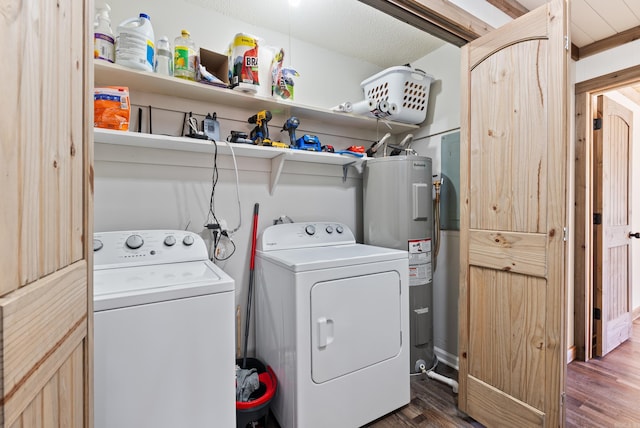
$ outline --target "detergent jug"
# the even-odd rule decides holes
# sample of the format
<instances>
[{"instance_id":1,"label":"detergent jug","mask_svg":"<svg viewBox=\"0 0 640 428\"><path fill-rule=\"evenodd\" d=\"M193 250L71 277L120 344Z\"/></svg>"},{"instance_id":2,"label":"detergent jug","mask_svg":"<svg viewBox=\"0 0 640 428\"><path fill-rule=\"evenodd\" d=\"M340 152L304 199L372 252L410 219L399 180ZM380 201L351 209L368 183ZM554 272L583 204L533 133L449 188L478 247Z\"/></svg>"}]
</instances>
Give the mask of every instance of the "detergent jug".
<instances>
[{"instance_id":1,"label":"detergent jug","mask_svg":"<svg viewBox=\"0 0 640 428\"><path fill-rule=\"evenodd\" d=\"M174 71L174 76L185 79L194 81L196 76L197 62L197 54L196 45L190 37L190 33L186 30L181 30L181 36L175 38Z\"/></svg>"},{"instance_id":2,"label":"detergent jug","mask_svg":"<svg viewBox=\"0 0 640 428\"><path fill-rule=\"evenodd\" d=\"M116 63L131 68L152 72L154 68L154 33L148 14L140 13L139 17L126 20L118 26L118 35L116 41Z\"/></svg>"}]
</instances>

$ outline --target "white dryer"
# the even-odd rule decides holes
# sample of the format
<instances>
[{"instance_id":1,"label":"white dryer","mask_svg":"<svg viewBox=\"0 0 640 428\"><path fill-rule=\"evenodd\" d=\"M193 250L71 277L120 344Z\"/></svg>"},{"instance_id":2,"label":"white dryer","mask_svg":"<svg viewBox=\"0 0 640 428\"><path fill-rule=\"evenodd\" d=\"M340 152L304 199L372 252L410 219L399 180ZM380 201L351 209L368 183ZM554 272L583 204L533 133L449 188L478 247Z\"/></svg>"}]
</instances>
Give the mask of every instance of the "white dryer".
<instances>
[{"instance_id":1,"label":"white dryer","mask_svg":"<svg viewBox=\"0 0 640 428\"><path fill-rule=\"evenodd\" d=\"M343 223L282 223L265 229L258 244L256 260L256 352L258 357L273 368L278 378L278 390L270 408L282 428L333 428L362 426L408 403L410 399L409 363L408 252L356 243L352 231Z\"/></svg>"},{"instance_id":2,"label":"white dryer","mask_svg":"<svg viewBox=\"0 0 640 428\"><path fill-rule=\"evenodd\" d=\"M235 427L234 280L208 260L206 245L199 235L186 231L147 230L94 233L94 424L96 428L114 428Z\"/></svg>"}]
</instances>

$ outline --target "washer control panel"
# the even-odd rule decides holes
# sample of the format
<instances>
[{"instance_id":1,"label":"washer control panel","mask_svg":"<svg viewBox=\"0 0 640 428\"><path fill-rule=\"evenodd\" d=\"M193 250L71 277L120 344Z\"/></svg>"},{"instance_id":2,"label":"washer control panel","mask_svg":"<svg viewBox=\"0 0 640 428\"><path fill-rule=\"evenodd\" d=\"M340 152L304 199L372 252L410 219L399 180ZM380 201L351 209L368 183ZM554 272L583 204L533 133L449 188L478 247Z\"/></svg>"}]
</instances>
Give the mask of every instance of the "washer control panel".
<instances>
[{"instance_id":1,"label":"washer control panel","mask_svg":"<svg viewBox=\"0 0 640 428\"><path fill-rule=\"evenodd\" d=\"M263 232L258 243L258 248L262 251L267 251L318 246L336 245L345 244L355 244L355 238L349 227L341 223L331 222L307 222L305 223L287 223L274 225L266 228Z\"/></svg>"},{"instance_id":2,"label":"washer control panel","mask_svg":"<svg viewBox=\"0 0 640 428\"><path fill-rule=\"evenodd\" d=\"M208 260L208 252L204 240L198 235L192 232L175 230L141 230L139 231L119 231L94 233L93 249L94 253L94 268L98 269L119 266L128 266L160 264L204 260Z\"/></svg>"}]
</instances>

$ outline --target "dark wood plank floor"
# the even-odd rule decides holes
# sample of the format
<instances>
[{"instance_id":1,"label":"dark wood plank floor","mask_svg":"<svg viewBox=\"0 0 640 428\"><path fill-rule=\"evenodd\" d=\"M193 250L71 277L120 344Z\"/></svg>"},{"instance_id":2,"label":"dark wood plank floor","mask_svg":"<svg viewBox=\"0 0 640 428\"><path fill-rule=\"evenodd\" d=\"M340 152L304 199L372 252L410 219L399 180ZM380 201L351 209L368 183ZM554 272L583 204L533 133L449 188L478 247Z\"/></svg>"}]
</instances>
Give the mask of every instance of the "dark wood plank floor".
<instances>
[{"instance_id":1,"label":"dark wood plank floor","mask_svg":"<svg viewBox=\"0 0 640 428\"><path fill-rule=\"evenodd\" d=\"M633 326L633 337L606 356L586 362L575 361L569 364L567 372L566 428L625 427L631 428L640 427L640 319L635 319ZM400 409L366 426L370 428L436 427L441 428L473 427L477 428L483 426L457 409L457 397L447 385L421 376L413 376L411 380L411 402ZM457 379L457 372L441 363L436 370L440 373ZM270 417L267 428L279 428L274 418Z\"/></svg>"},{"instance_id":2,"label":"dark wood plank floor","mask_svg":"<svg viewBox=\"0 0 640 428\"><path fill-rule=\"evenodd\" d=\"M602 358L593 359L588 362L575 361L569 364L568 369L566 389L567 399L566 426L570 428L575 427L585 428L594 427L640 427L640 319L636 319L633 324L633 337Z\"/></svg>"},{"instance_id":3,"label":"dark wood plank floor","mask_svg":"<svg viewBox=\"0 0 640 428\"><path fill-rule=\"evenodd\" d=\"M440 382L428 378L423 375L411 377L411 400L408 405L368 425L369 428L441 427L446 428L469 427L482 427L482 425L473 420L457 409L457 394L452 393L452 388ZM457 380L457 371L443 364L439 364L435 371L439 373Z\"/></svg>"}]
</instances>

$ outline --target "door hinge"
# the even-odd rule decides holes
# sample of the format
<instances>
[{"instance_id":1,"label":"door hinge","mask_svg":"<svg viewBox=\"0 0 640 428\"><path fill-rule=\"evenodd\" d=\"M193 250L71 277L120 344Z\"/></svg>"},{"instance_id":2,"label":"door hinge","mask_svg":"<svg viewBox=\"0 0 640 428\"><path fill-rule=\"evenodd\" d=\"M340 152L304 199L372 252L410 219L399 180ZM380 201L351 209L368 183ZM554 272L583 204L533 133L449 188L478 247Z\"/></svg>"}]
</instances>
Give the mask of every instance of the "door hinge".
<instances>
[{"instance_id":1,"label":"door hinge","mask_svg":"<svg viewBox=\"0 0 640 428\"><path fill-rule=\"evenodd\" d=\"M565 405L566 393L567 392L562 392L561 395L561 407L563 407Z\"/></svg>"},{"instance_id":2,"label":"door hinge","mask_svg":"<svg viewBox=\"0 0 640 428\"><path fill-rule=\"evenodd\" d=\"M563 227L563 241L567 241L568 239L568 229L567 227Z\"/></svg>"},{"instance_id":3,"label":"door hinge","mask_svg":"<svg viewBox=\"0 0 640 428\"><path fill-rule=\"evenodd\" d=\"M594 306L593 315L594 319L597 320L601 320L601 309L599 308L595 308Z\"/></svg>"},{"instance_id":4,"label":"door hinge","mask_svg":"<svg viewBox=\"0 0 640 428\"><path fill-rule=\"evenodd\" d=\"M602 118L595 118L597 119L593 119L593 130L598 130L602 129Z\"/></svg>"},{"instance_id":5,"label":"door hinge","mask_svg":"<svg viewBox=\"0 0 640 428\"><path fill-rule=\"evenodd\" d=\"M600 213L594 213L593 216L593 224L596 225L601 225L602 223L602 214Z\"/></svg>"},{"instance_id":6,"label":"door hinge","mask_svg":"<svg viewBox=\"0 0 640 428\"><path fill-rule=\"evenodd\" d=\"M564 42L565 42L564 46L565 50L569 51L569 38L568 36L564 36Z\"/></svg>"}]
</instances>

